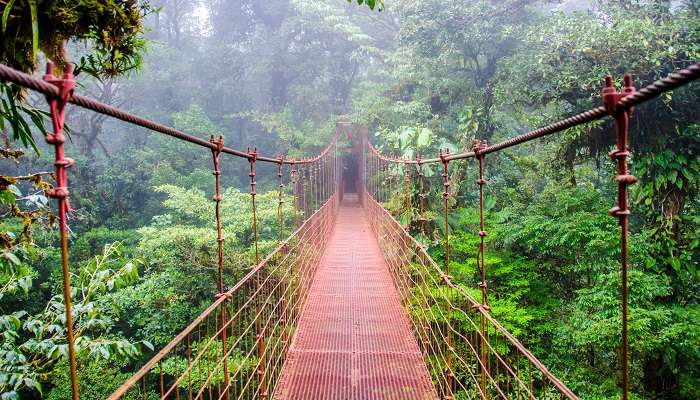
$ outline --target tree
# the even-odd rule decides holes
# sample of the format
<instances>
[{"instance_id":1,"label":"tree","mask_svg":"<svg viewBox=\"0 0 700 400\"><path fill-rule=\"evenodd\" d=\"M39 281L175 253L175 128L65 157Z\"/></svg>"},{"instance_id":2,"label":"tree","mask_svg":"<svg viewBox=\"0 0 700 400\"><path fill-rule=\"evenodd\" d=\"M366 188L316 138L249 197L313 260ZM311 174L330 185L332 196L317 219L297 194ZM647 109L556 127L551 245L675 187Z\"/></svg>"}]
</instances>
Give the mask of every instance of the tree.
<instances>
[{"instance_id":1,"label":"tree","mask_svg":"<svg viewBox=\"0 0 700 400\"><path fill-rule=\"evenodd\" d=\"M6 399L17 399L34 391L42 392L43 385L54 380L68 352L66 332L64 324L65 310L62 295L54 294L41 312L34 314L21 310L0 316L0 326L4 327L0 341L0 356L4 361L0 370L0 391ZM153 350L148 341L134 343L109 330L113 324L98 301L105 294L135 282L138 276L139 260L125 260L120 243L106 245L101 254L82 265L78 273L74 275L72 292L74 316L76 352L80 357L99 358L107 360L127 360L141 354L141 344Z\"/></svg>"},{"instance_id":2,"label":"tree","mask_svg":"<svg viewBox=\"0 0 700 400\"><path fill-rule=\"evenodd\" d=\"M142 18L150 9L148 3L132 0L121 2L105 2L98 0L79 0L68 5L61 1L54 0L41 2L21 0L5 1L2 13L2 38L0 42L0 62L25 72L34 72L37 68L38 49L61 67L70 62L67 52L68 41L82 41L90 44L94 51L81 59L76 72L85 71L97 76L110 77L121 75L139 65L144 43L142 37ZM25 119L25 113L43 131L42 114L24 104L24 92L22 88L2 82L0 86L6 101L0 110L0 129L7 135L5 121L9 122L14 139L37 148Z\"/></svg>"},{"instance_id":3,"label":"tree","mask_svg":"<svg viewBox=\"0 0 700 400\"><path fill-rule=\"evenodd\" d=\"M524 47L520 53L505 61L498 91L499 106L513 111L530 127L600 105L601 77L611 74L619 78L624 72L633 74L638 84L647 84L698 58L700 20L692 7L680 7L671 11L664 2L650 1L646 2L601 2L592 10L569 15L557 13L550 18L523 31ZM695 84L665 96L662 101L643 106L633 115L631 144L635 155L633 170L642 182L632 188L633 198L646 216L646 222L655 232L653 239L657 246L657 257L664 260L665 272L674 277L675 295L689 293L683 286L696 282L697 242L694 234L697 208L700 143L694 106L700 97L700 92ZM611 122L598 122L562 133L553 155L566 159L566 166L573 182L574 165L589 162L608 150L614 141Z\"/></svg>"}]
</instances>

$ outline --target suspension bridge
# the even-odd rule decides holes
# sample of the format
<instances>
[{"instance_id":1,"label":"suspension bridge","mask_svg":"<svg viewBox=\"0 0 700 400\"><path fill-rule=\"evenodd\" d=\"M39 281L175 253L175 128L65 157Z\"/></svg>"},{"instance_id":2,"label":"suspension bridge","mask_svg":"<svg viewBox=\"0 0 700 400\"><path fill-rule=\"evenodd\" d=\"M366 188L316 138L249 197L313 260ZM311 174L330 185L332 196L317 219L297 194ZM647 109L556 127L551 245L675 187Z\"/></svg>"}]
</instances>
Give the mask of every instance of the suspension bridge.
<instances>
[{"instance_id":1,"label":"suspension bridge","mask_svg":"<svg viewBox=\"0 0 700 400\"><path fill-rule=\"evenodd\" d=\"M608 212L620 222L621 317L619 370L623 400L629 396L627 245L629 208L626 189L637 180L628 172L628 123L635 107L700 77L700 62L637 90L627 75L619 91L610 76L605 79L600 106L494 145L477 140L471 149L452 154L443 150L434 158L403 159L383 154L369 142L365 129L358 125L339 122L331 142L316 156L299 159L263 156L255 149L243 151L225 147L223 137L199 138L75 93L75 81L69 66L59 78L50 63L42 80L0 64L0 79L46 95L53 127L45 140L55 148L56 185L46 193L57 200L61 248L67 335L73 400L79 399L68 255L68 170L73 161L65 155L64 121L68 104L80 106L210 150L215 185L213 215L217 223L218 264L215 285L217 294L211 305L110 396L108 400L129 399L517 399L554 398L577 399L576 395L491 315L488 299L488 265L484 262L486 228L484 218L485 158L490 154L608 116L614 120L617 144L610 155L616 167L617 202ZM220 158L223 154L247 160L252 208L251 222L256 262L242 279L229 289L224 286L224 239L221 222ZM450 161L474 159L478 166L480 244L475 250L480 282L454 282L450 275L450 233L449 229ZM280 243L270 254L259 254L256 207L256 165L263 162L278 166ZM424 165L441 166L444 263L435 263L420 240L425 231L426 217ZM417 204L420 216L410 224L402 226L386 207L391 201ZM291 201L293 233L284 239L284 203ZM481 298L473 298L466 289L470 284L479 287ZM343 155L339 142L350 141L350 156Z\"/></svg>"}]
</instances>

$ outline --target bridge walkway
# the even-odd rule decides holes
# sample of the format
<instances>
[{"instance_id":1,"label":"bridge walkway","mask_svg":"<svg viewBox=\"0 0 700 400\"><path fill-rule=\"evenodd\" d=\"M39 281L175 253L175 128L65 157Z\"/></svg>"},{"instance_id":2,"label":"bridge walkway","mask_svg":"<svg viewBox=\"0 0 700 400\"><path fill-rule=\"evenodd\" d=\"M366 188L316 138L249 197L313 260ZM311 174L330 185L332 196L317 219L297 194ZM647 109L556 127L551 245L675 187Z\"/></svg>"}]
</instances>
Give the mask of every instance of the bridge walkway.
<instances>
[{"instance_id":1,"label":"bridge walkway","mask_svg":"<svg viewBox=\"0 0 700 400\"><path fill-rule=\"evenodd\" d=\"M339 210L334 229L313 283L285 364L274 399L436 399L437 397L417 343L411 331L409 318L404 314L400 299L364 210L360 205L356 194L347 193Z\"/></svg>"}]
</instances>

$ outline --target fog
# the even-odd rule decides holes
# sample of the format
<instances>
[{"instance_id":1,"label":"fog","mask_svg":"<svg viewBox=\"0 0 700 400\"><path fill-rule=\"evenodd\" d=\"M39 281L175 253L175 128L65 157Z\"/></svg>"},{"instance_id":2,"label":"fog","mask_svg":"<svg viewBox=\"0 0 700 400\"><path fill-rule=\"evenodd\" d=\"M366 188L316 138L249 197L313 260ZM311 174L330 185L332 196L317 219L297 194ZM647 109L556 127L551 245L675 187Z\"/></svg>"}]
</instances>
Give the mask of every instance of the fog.
<instances>
[{"instance_id":1,"label":"fog","mask_svg":"<svg viewBox=\"0 0 700 400\"><path fill-rule=\"evenodd\" d=\"M0 62L41 79L45 62L52 60L62 72L74 65L78 93L205 140L221 135L227 147L290 160L316 155L332 141L339 123L363 133L381 155L404 161L390 164L341 134L334 150L344 161L345 191L374 187L378 209L413 250L399 267L412 281L417 263L448 271L435 275L437 282L449 278L462 293L416 284L402 293L404 318L416 318L419 307L426 319L413 325L441 333L450 324L467 337L478 329L466 319L427 318L424 312L473 295L484 309L574 393L588 399L618 399L622 394L620 225L629 226L630 344L630 392L634 398L698 400L700 328L700 153L699 86L693 82L634 107L623 149L611 108L602 109L605 80L621 91L625 73L638 89L700 59L700 2L696 0L497 0L299 0L1 1ZM311 173L261 162L255 164L257 189L251 185L251 163L245 158L220 155L220 191L216 191L211 150L73 105L67 105L65 154L76 162L68 169L67 258L61 259L56 218L61 215L47 191L57 184L54 143L44 141L52 126L46 97L4 80L0 84L0 328L0 398L61 400L70 397L63 271L72 276L79 380L85 399L105 399L219 298L223 290L239 283L268 254L282 254L300 242L282 242L313 214ZM465 341L442 348L468 355L471 364L450 375L436 357L424 355L433 384L440 386L447 375L464 385L453 398L477 398L478 353ZM483 148L593 108L601 118L475 159ZM254 377L263 356L241 346L231 353L230 365ZM607 213L628 192L631 215L621 224ZM161 366L160 379L176 387L181 365L170 359ZM204 342L218 343L208 331L172 353L201 350ZM447 151L471 156L430 165L408 162L438 156ZM404 297L420 292L437 295L436 305L417 307ZM629 172L619 172L609 153L616 148L629 163ZM158 398L155 379L144 383L143 398ZM547 399L555 392L535 377L537 392ZM496 344L493 350L520 362L520 357ZM512 380L496 376L493 385L509 386ZM221 192L221 213L211 199ZM228 300L247 300L239 290ZM325 241L332 230L328 224L321 235ZM371 240L399 240L389 234ZM256 339L235 342L247 347Z\"/></svg>"}]
</instances>

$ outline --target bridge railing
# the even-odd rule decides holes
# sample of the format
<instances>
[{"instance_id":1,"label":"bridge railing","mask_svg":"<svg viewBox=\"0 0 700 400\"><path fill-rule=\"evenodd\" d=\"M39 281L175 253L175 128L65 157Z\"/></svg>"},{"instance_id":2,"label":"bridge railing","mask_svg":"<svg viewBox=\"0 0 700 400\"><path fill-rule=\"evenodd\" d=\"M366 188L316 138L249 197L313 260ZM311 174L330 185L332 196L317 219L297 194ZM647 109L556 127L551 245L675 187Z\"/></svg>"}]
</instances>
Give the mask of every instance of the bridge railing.
<instances>
[{"instance_id":1,"label":"bridge railing","mask_svg":"<svg viewBox=\"0 0 700 400\"><path fill-rule=\"evenodd\" d=\"M65 309L65 319L72 399L79 400L78 369L76 346L71 298L71 271L69 263L69 194L68 171L74 162L66 153L64 128L66 111L70 104L172 137L211 151L216 192L213 197L218 249L216 300L191 324L163 349L133 377L109 398L179 398L184 392L188 398L264 398L269 387L275 383L299 312L305 300L309 284L328 235L342 191L340 185L342 162L338 157L337 133L323 150L315 156L296 159L279 155L272 157L260 154L257 148L241 150L225 146L223 135L205 139L150 120L110 105L75 93L76 82L71 63L67 64L60 76L56 76L54 64L48 63L46 73L41 80L0 63L0 79L45 95L49 106L50 130L45 130L42 123L36 125L44 133L47 143L55 148L55 186L45 191L48 196L57 200ZM220 158L221 154L247 160L249 168L255 266L234 288L227 290L224 285L223 229L221 215L221 181ZM264 260L260 260L256 206L256 165L260 163L277 165L278 191L278 205L277 209L280 246ZM291 189L293 227L298 228L290 238L282 241L285 230L284 206L287 188ZM289 167L289 182L285 184L285 167ZM299 217L306 219L300 226Z\"/></svg>"},{"instance_id":2,"label":"bridge railing","mask_svg":"<svg viewBox=\"0 0 700 400\"><path fill-rule=\"evenodd\" d=\"M383 154L368 141L366 131L362 130L356 141L356 153L362 157L363 171L364 203L371 213L373 226L379 238L396 285L402 296L406 313L412 318L414 332L420 342L425 359L439 393L444 398L577 398L574 394L545 368L525 347L494 319L490 312L487 287L489 279L484 255L485 251L485 161L487 155L586 123L608 117L612 118L615 131L615 146L610 155L616 167L617 202L608 212L617 219L620 227L621 324L620 329L620 383L623 400L629 399L628 286L628 252L629 214L628 187L637 181L630 173L627 162L629 154L629 121L635 107L674 89L700 78L700 61L636 90L631 75L624 75L622 89L618 90L612 77L606 77L601 93L602 105L494 144L489 144L484 140L475 140L473 147L457 153L440 150L438 157L409 159ZM481 278L478 286L482 298L478 302L461 286L450 279L449 201L451 184L449 166L450 161L473 159L478 163L479 219L479 245L475 252L477 271ZM429 164L442 167L442 240L444 247L444 267L438 266L429 256L424 249L382 205L394 210L407 226L415 222L422 235L426 234L426 195L424 167ZM412 200L417 187L417 220ZM417 185L412 184L411 171L417 169Z\"/></svg>"},{"instance_id":3,"label":"bridge railing","mask_svg":"<svg viewBox=\"0 0 700 400\"><path fill-rule=\"evenodd\" d=\"M379 203L365 192L365 205L369 212L371 224L377 236L395 284L400 294L405 313L411 320L413 332L417 340L432 379L440 398L509 399L559 398L572 399L578 398L492 316L486 309L460 286L454 283L450 278L427 253L425 247L409 234L397 220Z\"/></svg>"},{"instance_id":4,"label":"bridge railing","mask_svg":"<svg viewBox=\"0 0 700 400\"><path fill-rule=\"evenodd\" d=\"M110 400L125 399L249 399L270 397L276 384L314 275L332 228L338 204L338 194L331 197L287 239L234 286L225 292L195 320L134 375L109 397Z\"/></svg>"},{"instance_id":5,"label":"bridge railing","mask_svg":"<svg viewBox=\"0 0 700 400\"><path fill-rule=\"evenodd\" d=\"M341 164L337 158L336 136L318 156L298 160L260 155L256 149L244 151L224 146L223 137L203 139L74 93L75 83L70 64L59 78L50 64L42 81L0 63L0 79L45 95L49 104L52 130L45 132L47 142L55 148L56 185L46 193L57 200L59 225L68 354L73 399L78 400L77 363L72 317L68 244L68 170L74 161L66 156L64 128L66 107L71 104L170 136L210 150L213 156L216 181L216 213L219 251L217 300L111 397L178 398L184 393L194 398L241 398L266 397L274 384L310 280L328 235L338 201ZM479 164L481 244L477 256L481 280L482 300L479 304L461 288L450 281L448 262L445 274L401 226L372 197L363 198L373 215L373 227L380 236L398 288L404 297L404 305L410 312L416 334L421 340L425 357L441 394L450 399L459 390L467 397L533 397L546 393L549 387L563 397L574 398L520 343L491 317L488 308L484 259L483 164L486 155L585 123L609 116L616 122L616 149L610 153L617 167L617 202L610 212L620 223L621 307L621 383L623 400L629 395L627 244L629 210L626 190L637 179L629 173L627 164L629 119L634 107L699 78L700 61L636 91L630 76L625 77L623 90L618 91L611 77L607 78L602 94L602 105L493 145L480 141L469 151L454 154L440 152L439 158L407 160L383 156L372 147L365 151L366 134L356 154L365 158L359 182L382 202L393 196L392 190L407 190L408 180L400 181L400 165L418 165L420 181L420 225L425 226L422 164L443 164L445 216L447 220L449 185L448 162L475 157ZM256 256L256 267L231 290L223 290L223 268L219 158L222 154L243 158L250 163L251 190ZM272 163L278 165L280 237L283 231L284 217L281 212L284 199L283 166L290 166L295 227L297 199L305 217L320 204L324 204L267 258L259 262L255 208L255 162ZM445 259L449 260L448 224L445 220Z\"/></svg>"}]
</instances>

